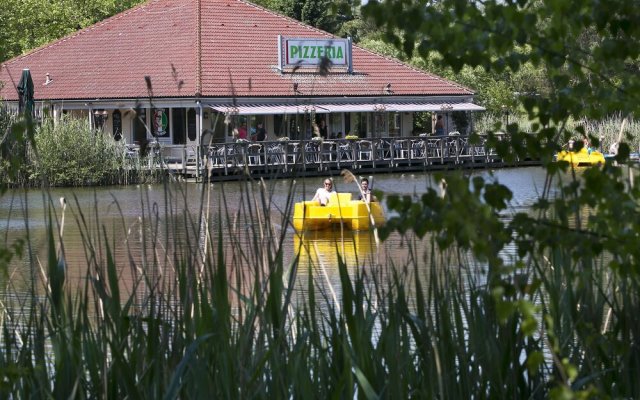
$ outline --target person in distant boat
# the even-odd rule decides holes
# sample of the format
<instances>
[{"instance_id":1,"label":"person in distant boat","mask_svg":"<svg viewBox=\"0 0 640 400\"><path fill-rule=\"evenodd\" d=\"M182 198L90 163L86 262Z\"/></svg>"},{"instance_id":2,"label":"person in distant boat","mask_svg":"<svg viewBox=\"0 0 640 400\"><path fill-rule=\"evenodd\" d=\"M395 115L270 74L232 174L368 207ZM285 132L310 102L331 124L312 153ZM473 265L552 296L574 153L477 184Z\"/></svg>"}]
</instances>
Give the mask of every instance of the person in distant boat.
<instances>
[{"instance_id":1,"label":"person in distant boat","mask_svg":"<svg viewBox=\"0 0 640 400\"><path fill-rule=\"evenodd\" d=\"M332 181L328 178L324 180L324 186L319 188L318 188L312 201L317 201L322 206L326 206L329 202L330 195L333 193L333 188Z\"/></svg>"},{"instance_id":2,"label":"person in distant boat","mask_svg":"<svg viewBox=\"0 0 640 400\"><path fill-rule=\"evenodd\" d=\"M587 137L584 137L583 140L583 147L587 150L588 154L591 154L594 149L590 146L590 143Z\"/></svg>"},{"instance_id":3,"label":"person in distant boat","mask_svg":"<svg viewBox=\"0 0 640 400\"><path fill-rule=\"evenodd\" d=\"M376 201L369 187L369 182L367 178L363 178L361 181L361 193L359 196L359 200L363 200L366 202Z\"/></svg>"}]
</instances>

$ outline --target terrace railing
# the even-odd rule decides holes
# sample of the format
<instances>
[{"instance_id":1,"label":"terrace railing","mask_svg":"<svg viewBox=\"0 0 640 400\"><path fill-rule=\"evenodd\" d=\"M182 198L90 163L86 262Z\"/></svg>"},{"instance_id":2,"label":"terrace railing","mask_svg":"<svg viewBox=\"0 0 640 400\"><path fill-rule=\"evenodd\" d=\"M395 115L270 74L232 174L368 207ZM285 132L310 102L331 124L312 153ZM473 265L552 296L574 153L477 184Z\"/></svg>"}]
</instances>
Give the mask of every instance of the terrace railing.
<instances>
[{"instance_id":1,"label":"terrace railing","mask_svg":"<svg viewBox=\"0 0 640 400\"><path fill-rule=\"evenodd\" d=\"M189 145L162 145L148 149L153 156L149 161L149 168L163 168L190 175L197 175L208 169L219 175L228 175L235 172L239 168L269 172L291 173L295 170L308 170L323 171L350 168L387 169L400 167L441 166L469 163L479 164L501 162L495 150L488 146L487 138L482 136L473 143L465 134L435 137L431 136L344 139L330 140L283 140L258 142L242 141L223 143L215 143L199 148Z\"/></svg>"}]
</instances>

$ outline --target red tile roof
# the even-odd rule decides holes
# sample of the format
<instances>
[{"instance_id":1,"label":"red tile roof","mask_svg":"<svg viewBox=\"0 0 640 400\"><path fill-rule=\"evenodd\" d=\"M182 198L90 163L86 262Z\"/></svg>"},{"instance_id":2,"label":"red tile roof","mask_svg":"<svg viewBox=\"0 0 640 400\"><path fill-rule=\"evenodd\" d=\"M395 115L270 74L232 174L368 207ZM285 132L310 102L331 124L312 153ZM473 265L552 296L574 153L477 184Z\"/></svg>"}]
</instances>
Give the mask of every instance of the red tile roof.
<instances>
[{"instance_id":1,"label":"red tile roof","mask_svg":"<svg viewBox=\"0 0 640 400\"><path fill-rule=\"evenodd\" d=\"M286 97L294 95L292 82L298 82L298 91L304 96L379 96L389 82L394 95L472 95L472 90L353 45L354 74L332 71L326 77L303 71L281 74L277 69L277 35L304 38L331 38L335 36L241 0L153 0L7 62L0 67L0 81L6 84L0 91L0 97L11 100L17 99L16 86L23 68L30 68L34 82L36 100L51 99L93 99L142 98L148 95L144 76L151 77L154 98L199 96L216 98L241 97ZM44 86L47 72L53 81Z\"/></svg>"}]
</instances>

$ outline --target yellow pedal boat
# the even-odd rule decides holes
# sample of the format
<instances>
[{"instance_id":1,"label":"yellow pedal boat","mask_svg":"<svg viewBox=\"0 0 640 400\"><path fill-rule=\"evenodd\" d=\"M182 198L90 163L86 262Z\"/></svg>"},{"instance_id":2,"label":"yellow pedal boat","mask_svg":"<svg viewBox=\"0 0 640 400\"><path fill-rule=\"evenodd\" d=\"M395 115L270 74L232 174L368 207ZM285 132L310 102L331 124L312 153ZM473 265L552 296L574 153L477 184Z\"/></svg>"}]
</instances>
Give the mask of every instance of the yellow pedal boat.
<instances>
[{"instance_id":1,"label":"yellow pedal boat","mask_svg":"<svg viewBox=\"0 0 640 400\"><path fill-rule=\"evenodd\" d=\"M594 150L588 152L586 148L582 147L578 152L564 150L556 154L556 161L566 161L575 166L586 166L604 164L605 160L604 156L601 152Z\"/></svg>"},{"instance_id":2,"label":"yellow pedal boat","mask_svg":"<svg viewBox=\"0 0 640 400\"><path fill-rule=\"evenodd\" d=\"M357 230L365 230L371 227L371 218L377 228L385 222L385 217L380 203L376 202L366 203L360 200L352 200L352 193L332 193L327 206L320 206L317 201L304 201L296 203L294 208L293 225L297 232L326 229L343 224L346 229Z\"/></svg>"}]
</instances>

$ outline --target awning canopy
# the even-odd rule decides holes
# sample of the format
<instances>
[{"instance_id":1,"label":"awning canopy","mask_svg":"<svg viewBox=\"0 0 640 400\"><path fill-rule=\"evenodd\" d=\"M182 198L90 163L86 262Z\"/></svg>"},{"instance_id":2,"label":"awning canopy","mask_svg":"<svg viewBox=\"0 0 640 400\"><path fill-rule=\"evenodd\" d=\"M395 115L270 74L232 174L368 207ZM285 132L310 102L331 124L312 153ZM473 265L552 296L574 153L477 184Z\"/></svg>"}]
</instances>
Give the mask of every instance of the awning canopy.
<instances>
[{"instance_id":1,"label":"awning canopy","mask_svg":"<svg viewBox=\"0 0 640 400\"><path fill-rule=\"evenodd\" d=\"M327 113L330 111L325 108L316 105L286 104L246 104L242 105L210 105L211 108L219 112L227 114L248 115L269 115L286 114L290 115L294 114L317 113Z\"/></svg>"},{"instance_id":2,"label":"awning canopy","mask_svg":"<svg viewBox=\"0 0 640 400\"><path fill-rule=\"evenodd\" d=\"M322 104L322 106L332 112L439 112L462 111L484 111L485 108L469 102L459 103L446 103L398 102L386 103L372 103L332 104Z\"/></svg>"},{"instance_id":3,"label":"awning canopy","mask_svg":"<svg viewBox=\"0 0 640 400\"><path fill-rule=\"evenodd\" d=\"M392 103L388 104L384 103L380 105L386 108L386 111L401 112L439 112L462 111L485 111L485 108L469 102L459 103L428 103L408 102L406 103Z\"/></svg>"},{"instance_id":4,"label":"awning canopy","mask_svg":"<svg viewBox=\"0 0 640 400\"><path fill-rule=\"evenodd\" d=\"M258 104L228 105L209 105L212 109L226 114L249 115L292 114L319 113L354 112L442 112L440 113L455 111L483 111L486 109L471 102L451 103L407 102L386 102L375 103L371 102L363 103L355 102L351 103L288 104L278 103Z\"/></svg>"}]
</instances>

